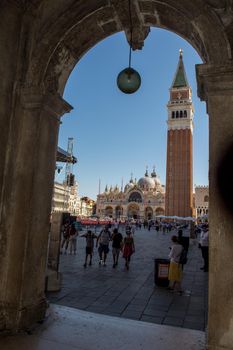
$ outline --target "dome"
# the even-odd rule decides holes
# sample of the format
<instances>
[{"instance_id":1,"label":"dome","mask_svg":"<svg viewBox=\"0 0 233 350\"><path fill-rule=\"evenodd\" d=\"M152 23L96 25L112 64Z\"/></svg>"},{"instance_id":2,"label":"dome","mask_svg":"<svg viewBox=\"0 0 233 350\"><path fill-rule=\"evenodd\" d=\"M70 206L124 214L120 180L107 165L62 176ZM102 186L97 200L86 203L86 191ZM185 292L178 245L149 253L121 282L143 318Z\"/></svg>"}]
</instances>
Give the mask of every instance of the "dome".
<instances>
[{"instance_id":1,"label":"dome","mask_svg":"<svg viewBox=\"0 0 233 350\"><path fill-rule=\"evenodd\" d=\"M153 173L152 171L151 176L154 182L156 187L159 186L161 186L161 182L157 175L155 171L155 167L153 167Z\"/></svg>"},{"instance_id":2,"label":"dome","mask_svg":"<svg viewBox=\"0 0 233 350\"><path fill-rule=\"evenodd\" d=\"M140 178L138 182L138 186L142 189L146 189L147 190L156 188L155 187L155 183L153 179L149 177L144 177Z\"/></svg>"},{"instance_id":3,"label":"dome","mask_svg":"<svg viewBox=\"0 0 233 350\"><path fill-rule=\"evenodd\" d=\"M129 190L130 189L131 189L135 186L136 182L135 180L135 184L133 180L133 175L131 172L131 178L128 184L127 183L124 189L125 192Z\"/></svg>"},{"instance_id":4,"label":"dome","mask_svg":"<svg viewBox=\"0 0 233 350\"><path fill-rule=\"evenodd\" d=\"M130 182L127 184L126 185L124 189L125 192L134 187L134 184L131 182Z\"/></svg>"},{"instance_id":5,"label":"dome","mask_svg":"<svg viewBox=\"0 0 233 350\"><path fill-rule=\"evenodd\" d=\"M153 179L156 186L161 186L161 182L159 178L157 177Z\"/></svg>"},{"instance_id":6,"label":"dome","mask_svg":"<svg viewBox=\"0 0 233 350\"><path fill-rule=\"evenodd\" d=\"M137 184L139 187L140 188L144 190L150 190L155 188L155 183L153 179L154 178L149 177L148 172L148 171L147 169L145 174L144 177L140 178Z\"/></svg>"}]
</instances>

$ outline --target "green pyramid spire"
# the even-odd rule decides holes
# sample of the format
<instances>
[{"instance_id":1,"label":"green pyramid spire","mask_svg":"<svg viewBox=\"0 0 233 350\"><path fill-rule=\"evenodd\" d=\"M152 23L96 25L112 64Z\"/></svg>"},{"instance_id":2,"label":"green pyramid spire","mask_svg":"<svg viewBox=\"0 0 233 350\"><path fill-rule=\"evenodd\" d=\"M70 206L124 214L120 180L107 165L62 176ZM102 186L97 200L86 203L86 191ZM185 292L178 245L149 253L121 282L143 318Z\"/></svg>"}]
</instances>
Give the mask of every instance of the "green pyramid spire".
<instances>
[{"instance_id":1,"label":"green pyramid spire","mask_svg":"<svg viewBox=\"0 0 233 350\"><path fill-rule=\"evenodd\" d=\"M180 53L179 60L177 68L175 75L175 77L172 84L171 88L189 87L187 86L189 86L185 70L183 62L183 53L182 49L180 49Z\"/></svg>"}]
</instances>

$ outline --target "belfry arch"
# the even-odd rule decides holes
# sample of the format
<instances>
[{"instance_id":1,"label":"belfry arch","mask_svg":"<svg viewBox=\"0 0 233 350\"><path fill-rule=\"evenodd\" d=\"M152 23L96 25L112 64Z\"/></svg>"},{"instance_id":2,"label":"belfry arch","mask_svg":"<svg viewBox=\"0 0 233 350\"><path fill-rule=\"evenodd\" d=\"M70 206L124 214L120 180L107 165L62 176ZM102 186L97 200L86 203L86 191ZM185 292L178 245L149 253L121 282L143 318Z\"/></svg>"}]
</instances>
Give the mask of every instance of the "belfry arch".
<instances>
[{"instance_id":1,"label":"belfry arch","mask_svg":"<svg viewBox=\"0 0 233 350\"><path fill-rule=\"evenodd\" d=\"M66 82L73 68L87 51L106 37L123 30L129 37L129 20L127 16L127 1L123 0L78 1L66 0L54 3L45 0L20 2L13 0L0 2L0 11L2 20L0 24L1 80L0 86L1 96L0 110L1 140L0 186L1 192L0 215L1 219L0 270L1 279L0 292L0 310L5 320L0 319L0 329L14 331L27 328L29 324L44 317L47 305L44 295L44 283L49 221L58 133L61 116L72 108L62 97ZM198 52L204 63L196 67L199 97L206 101L209 118L210 144L209 155L210 204L209 208L210 230L210 244L209 315L208 340L209 350L232 349L233 335L233 275L229 263L232 259L233 236L232 232L232 216L221 203L221 197L217 184L217 169L224 152L230 147L233 137L233 67L232 63L233 35L232 5L230 1L172 0L154 1L134 0L132 9L134 24L133 49L141 49L150 27L158 27L172 31L187 40Z\"/></svg>"}]
</instances>

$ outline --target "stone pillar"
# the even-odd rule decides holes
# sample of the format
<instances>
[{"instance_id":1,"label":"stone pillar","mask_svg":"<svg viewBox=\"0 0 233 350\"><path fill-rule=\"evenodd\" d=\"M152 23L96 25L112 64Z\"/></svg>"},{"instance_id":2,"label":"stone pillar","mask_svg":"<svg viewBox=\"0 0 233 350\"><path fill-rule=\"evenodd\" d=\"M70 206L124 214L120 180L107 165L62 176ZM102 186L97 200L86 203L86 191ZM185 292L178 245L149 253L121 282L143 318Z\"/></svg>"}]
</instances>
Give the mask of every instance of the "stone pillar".
<instances>
[{"instance_id":1,"label":"stone pillar","mask_svg":"<svg viewBox=\"0 0 233 350\"><path fill-rule=\"evenodd\" d=\"M209 198L210 248L209 292L208 336L208 350L233 350L233 265L232 261L233 247L233 216L222 200L221 193L218 184L217 177L218 167L224 154L233 143L233 66L225 66L197 65L197 71L198 89L199 97L207 102L207 109L209 116ZM228 186L232 192L232 179Z\"/></svg>"},{"instance_id":2,"label":"stone pillar","mask_svg":"<svg viewBox=\"0 0 233 350\"><path fill-rule=\"evenodd\" d=\"M5 167L1 204L4 209L1 220L0 283L0 330L8 330L12 332L27 328L35 322L43 319L47 305L44 293L50 216L57 145L60 116L70 111L71 106L58 95L46 94L32 88L17 90L15 94L14 116L8 136L7 160Z\"/></svg>"},{"instance_id":3,"label":"stone pillar","mask_svg":"<svg viewBox=\"0 0 233 350\"><path fill-rule=\"evenodd\" d=\"M59 291L61 288L61 284L62 276L59 270L60 256L61 234L62 221L63 217L63 213L61 212L56 213L54 212L51 216L51 220L49 240L48 251L47 273L46 274L46 291Z\"/></svg>"}]
</instances>

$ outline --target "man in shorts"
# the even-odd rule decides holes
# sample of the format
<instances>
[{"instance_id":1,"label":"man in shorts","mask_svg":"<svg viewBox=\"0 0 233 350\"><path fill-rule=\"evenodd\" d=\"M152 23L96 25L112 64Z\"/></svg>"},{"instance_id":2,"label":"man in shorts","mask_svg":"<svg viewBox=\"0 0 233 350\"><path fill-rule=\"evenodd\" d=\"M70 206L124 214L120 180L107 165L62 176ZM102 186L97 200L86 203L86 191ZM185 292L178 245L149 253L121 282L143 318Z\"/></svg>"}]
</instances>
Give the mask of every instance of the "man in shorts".
<instances>
[{"instance_id":1,"label":"man in shorts","mask_svg":"<svg viewBox=\"0 0 233 350\"><path fill-rule=\"evenodd\" d=\"M103 230L102 230L97 238L96 244L96 248L97 247L99 243L99 247L98 250L100 259L99 264L100 265L106 266L106 261L107 255L109 251L109 242L111 239L111 234L109 230L108 226L107 224Z\"/></svg>"},{"instance_id":2,"label":"man in shorts","mask_svg":"<svg viewBox=\"0 0 233 350\"><path fill-rule=\"evenodd\" d=\"M114 268L118 265L118 261L120 250L122 249L122 245L123 237L121 233L120 232L119 233L117 228L116 227L113 231L112 238L112 246L113 264L113 268Z\"/></svg>"},{"instance_id":3,"label":"man in shorts","mask_svg":"<svg viewBox=\"0 0 233 350\"><path fill-rule=\"evenodd\" d=\"M86 251L85 262L83 266L84 266L86 269L87 265L88 256L90 256L89 262L89 266L93 265L92 264L92 260L94 244L94 239L98 237L90 230L89 230L84 234L80 236L86 238Z\"/></svg>"}]
</instances>

